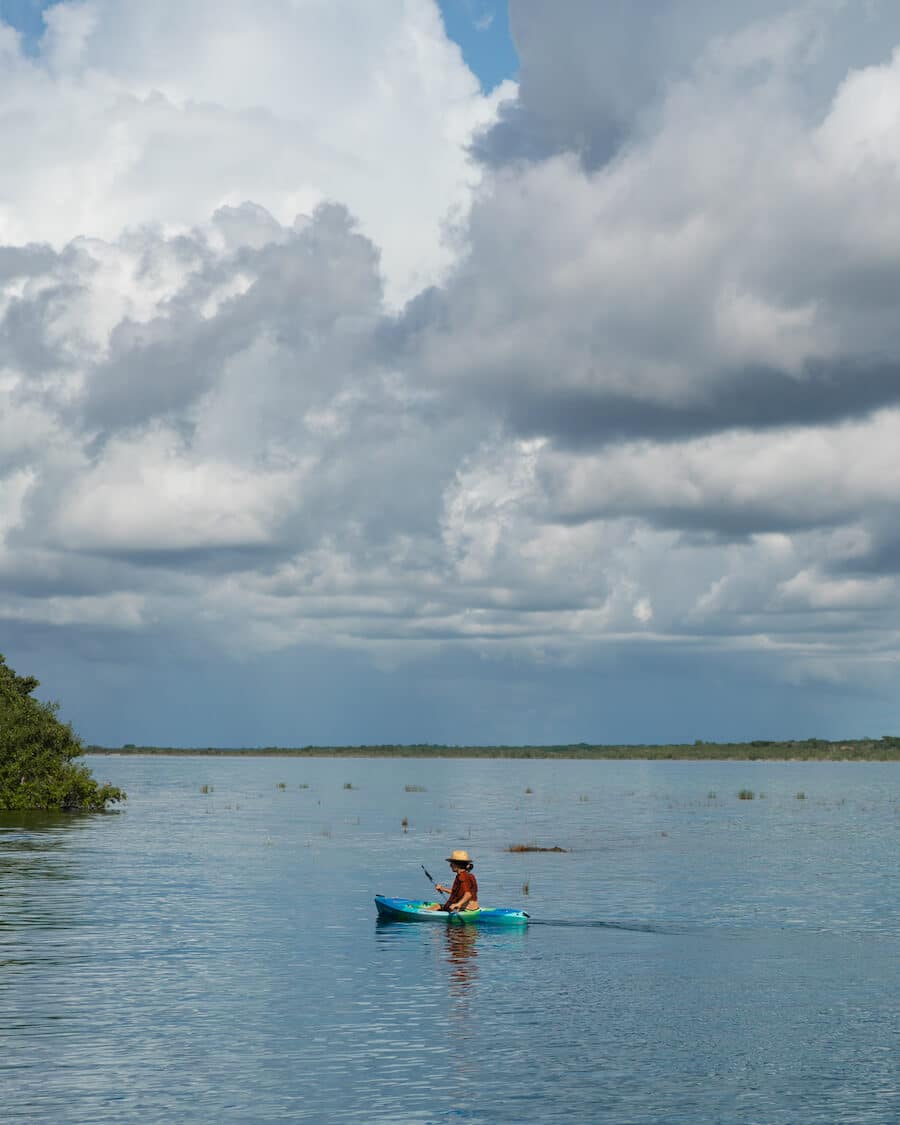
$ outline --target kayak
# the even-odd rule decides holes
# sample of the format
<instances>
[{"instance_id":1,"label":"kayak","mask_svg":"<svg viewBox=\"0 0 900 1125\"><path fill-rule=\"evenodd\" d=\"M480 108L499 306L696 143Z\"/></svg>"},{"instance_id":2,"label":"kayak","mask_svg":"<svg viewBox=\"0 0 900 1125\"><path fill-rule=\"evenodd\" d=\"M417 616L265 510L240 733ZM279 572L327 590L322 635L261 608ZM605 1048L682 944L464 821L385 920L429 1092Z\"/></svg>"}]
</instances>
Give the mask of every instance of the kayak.
<instances>
[{"instance_id":1,"label":"kayak","mask_svg":"<svg viewBox=\"0 0 900 1125\"><path fill-rule=\"evenodd\" d=\"M439 904L423 900L413 900L375 895L375 901L379 918L383 920L404 921L459 922L498 925L526 925L530 916L526 912L509 908L483 908L456 912L436 911L429 908Z\"/></svg>"}]
</instances>

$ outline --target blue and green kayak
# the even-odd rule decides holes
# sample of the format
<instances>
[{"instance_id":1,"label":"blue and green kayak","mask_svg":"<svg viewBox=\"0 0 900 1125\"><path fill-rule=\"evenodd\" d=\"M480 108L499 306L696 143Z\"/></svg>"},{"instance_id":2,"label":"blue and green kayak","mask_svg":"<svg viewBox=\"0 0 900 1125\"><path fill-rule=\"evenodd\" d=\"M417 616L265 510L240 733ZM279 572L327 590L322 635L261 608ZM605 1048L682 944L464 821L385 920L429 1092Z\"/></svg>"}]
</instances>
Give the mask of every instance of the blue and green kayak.
<instances>
[{"instance_id":1,"label":"blue and green kayak","mask_svg":"<svg viewBox=\"0 0 900 1125\"><path fill-rule=\"evenodd\" d=\"M426 921L444 923L452 922L497 925L526 925L530 916L524 911L508 908L481 908L477 910L463 911L451 913L432 909L437 903L421 900L413 900L375 895L375 901L379 918L383 920L404 921Z\"/></svg>"}]
</instances>

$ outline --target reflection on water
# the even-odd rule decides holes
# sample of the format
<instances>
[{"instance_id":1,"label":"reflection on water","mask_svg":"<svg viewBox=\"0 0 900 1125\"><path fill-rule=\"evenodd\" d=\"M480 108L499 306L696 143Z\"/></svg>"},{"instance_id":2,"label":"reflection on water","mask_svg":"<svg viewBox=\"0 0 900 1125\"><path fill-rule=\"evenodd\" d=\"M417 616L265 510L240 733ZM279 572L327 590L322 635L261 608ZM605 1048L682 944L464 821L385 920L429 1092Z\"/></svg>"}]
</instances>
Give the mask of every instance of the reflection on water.
<instances>
[{"instance_id":1,"label":"reflection on water","mask_svg":"<svg viewBox=\"0 0 900 1125\"><path fill-rule=\"evenodd\" d=\"M48 894L48 883L70 883L72 891L81 859L68 845L90 818L47 813L1 812L0 817L0 962L7 966L28 964L28 946L25 941L25 931L61 929L82 919L85 905L63 888ZM32 941L31 960L52 958L55 954L53 934L45 934L41 939Z\"/></svg>"},{"instance_id":2,"label":"reflection on water","mask_svg":"<svg viewBox=\"0 0 900 1125\"><path fill-rule=\"evenodd\" d=\"M447 959L450 969L449 977L451 992L460 996L466 995L477 978L477 944L480 930L474 925L449 923L445 927Z\"/></svg>"},{"instance_id":3,"label":"reflection on water","mask_svg":"<svg viewBox=\"0 0 900 1125\"><path fill-rule=\"evenodd\" d=\"M900 878L896 861L900 815L900 770L890 767L699 763L412 762L108 758L102 768L130 793L127 809L115 816L47 818L0 815L0 1078L5 1122L108 1125L147 1121L207 1122L572 1121L652 1122L763 1121L770 1125L900 1121L895 1046L900 1034ZM516 907L528 881L528 928L375 921L374 893L416 896L426 866L460 838L460 806L467 849L477 855L486 903ZM521 839L570 848L569 852L523 856L505 850ZM735 797L743 786L768 795L750 802Z\"/></svg>"}]
</instances>

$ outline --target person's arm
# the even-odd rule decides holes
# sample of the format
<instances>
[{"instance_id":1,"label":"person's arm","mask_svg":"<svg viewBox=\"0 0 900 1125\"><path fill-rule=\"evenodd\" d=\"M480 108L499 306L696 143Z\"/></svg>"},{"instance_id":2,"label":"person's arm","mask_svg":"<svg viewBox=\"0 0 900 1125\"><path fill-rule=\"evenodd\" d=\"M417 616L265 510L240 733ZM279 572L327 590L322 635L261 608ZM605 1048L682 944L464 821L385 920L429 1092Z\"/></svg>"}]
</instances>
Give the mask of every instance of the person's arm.
<instances>
[{"instance_id":1,"label":"person's arm","mask_svg":"<svg viewBox=\"0 0 900 1125\"><path fill-rule=\"evenodd\" d=\"M458 875L457 875L451 887L449 888L438 886L438 889L449 895L443 906L444 911L453 909L453 905L455 898L459 897L461 886Z\"/></svg>"}]
</instances>

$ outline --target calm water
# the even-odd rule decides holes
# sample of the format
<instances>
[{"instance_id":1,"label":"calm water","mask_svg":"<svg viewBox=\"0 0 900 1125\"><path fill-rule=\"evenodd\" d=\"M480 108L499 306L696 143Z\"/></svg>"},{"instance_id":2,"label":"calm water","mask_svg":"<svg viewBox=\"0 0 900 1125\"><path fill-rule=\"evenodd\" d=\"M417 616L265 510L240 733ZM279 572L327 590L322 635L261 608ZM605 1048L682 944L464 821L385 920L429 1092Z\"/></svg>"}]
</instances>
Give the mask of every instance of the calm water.
<instances>
[{"instance_id":1,"label":"calm water","mask_svg":"<svg viewBox=\"0 0 900 1125\"><path fill-rule=\"evenodd\" d=\"M900 767L891 764L416 761L153 758L88 758L95 775L126 787L130 798L123 813L65 820L0 816L0 1117L17 1122L521 1121L840 1123L900 1122L900 875ZM373 894L427 895L421 863L442 880L454 846L473 853L484 905L525 906L534 922L525 933L375 922ZM509 854L515 842L571 848L568 854ZM756 800L737 800L740 788L754 789Z\"/></svg>"}]
</instances>

